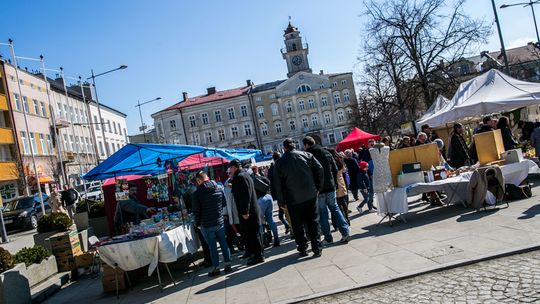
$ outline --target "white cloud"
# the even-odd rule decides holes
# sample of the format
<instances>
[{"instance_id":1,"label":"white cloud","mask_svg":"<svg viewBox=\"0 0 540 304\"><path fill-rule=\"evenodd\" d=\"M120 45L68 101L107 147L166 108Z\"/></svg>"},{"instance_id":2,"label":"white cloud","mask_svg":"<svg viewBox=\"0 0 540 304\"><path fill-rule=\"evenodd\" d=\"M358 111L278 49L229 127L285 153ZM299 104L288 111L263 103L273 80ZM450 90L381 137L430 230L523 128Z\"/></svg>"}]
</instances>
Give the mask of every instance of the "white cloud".
<instances>
[{"instance_id":1,"label":"white cloud","mask_svg":"<svg viewBox=\"0 0 540 304\"><path fill-rule=\"evenodd\" d=\"M531 42L535 42L536 40L535 38L529 37L523 37L515 40L511 41L507 47L509 49L524 46L528 43Z\"/></svg>"}]
</instances>

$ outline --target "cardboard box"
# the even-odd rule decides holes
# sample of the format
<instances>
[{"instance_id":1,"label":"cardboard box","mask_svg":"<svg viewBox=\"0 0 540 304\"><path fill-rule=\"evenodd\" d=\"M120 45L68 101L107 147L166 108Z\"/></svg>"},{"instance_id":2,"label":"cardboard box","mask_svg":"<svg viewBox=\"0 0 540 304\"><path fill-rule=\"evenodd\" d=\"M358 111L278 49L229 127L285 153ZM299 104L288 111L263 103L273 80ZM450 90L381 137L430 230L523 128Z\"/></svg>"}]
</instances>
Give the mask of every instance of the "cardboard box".
<instances>
[{"instance_id":1,"label":"cardboard box","mask_svg":"<svg viewBox=\"0 0 540 304\"><path fill-rule=\"evenodd\" d=\"M440 161L438 149L436 143L428 144L390 151L389 162L394 186L398 186L398 176L402 170L403 164L413 163L417 162L421 164L421 169L424 171L430 170L432 166L434 167L439 166Z\"/></svg>"},{"instance_id":2,"label":"cardboard box","mask_svg":"<svg viewBox=\"0 0 540 304\"><path fill-rule=\"evenodd\" d=\"M59 271L68 271L76 269L75 256L79 255L83 253L81 249L77 231L73 230L67 232L59 233L52 236L48 239L51 245L52 251L56 259Z\"/></svg>"},{"instance_id":3,"label":"cardboard box","mask_svg":"<svg viewBox=\"0 0 540 304\"><path fill-rule=\"evenodd\" d=\"M93 263L95 255L94 253L86 252L88 253L83 253L76 256L75 257L75 264L77 268L84 268L91 267Z\"/></svg>"},{"instance_id":4,"label":"cardboard box","mask_svg":"<svg viewBox=\"0 0 540 304\"><path fill-rule=\"evenodd\" d=\"M501 159L501 154L505 151L503 142L501 132L500 130L495 130L493 131L476 134L473 136L476 148L478 159L481 165L484 165L491 162L497 161Z\"/></svg>"},{"instance_id":5,"label":"cardboard box","mask_svg":"<svg viewBox=\"0 0 540 304\"><path fill-rule=\"evenodd\" d=\"M418 171L420 172L414 172L402 174L398 176L398 186L401 187L406 187L412 184L423 182L424 182L424 175L423 171Z\"/></svg>"},{"instance_id":6,"label":"cardboard box","mask_svg":"<svg viewBox=\"0 0 540 304\"><path fill-rule=\"evenodd\" d=\"M127 288L126 279L126 275L124 271L120 269L115 269L111 267L104 263L102 265L103 276L102 277L102 284L104 292L108 293L109 292L116 292L116 281L118 278L118 290L123 290Z\"/></svg>"}]
</instances>

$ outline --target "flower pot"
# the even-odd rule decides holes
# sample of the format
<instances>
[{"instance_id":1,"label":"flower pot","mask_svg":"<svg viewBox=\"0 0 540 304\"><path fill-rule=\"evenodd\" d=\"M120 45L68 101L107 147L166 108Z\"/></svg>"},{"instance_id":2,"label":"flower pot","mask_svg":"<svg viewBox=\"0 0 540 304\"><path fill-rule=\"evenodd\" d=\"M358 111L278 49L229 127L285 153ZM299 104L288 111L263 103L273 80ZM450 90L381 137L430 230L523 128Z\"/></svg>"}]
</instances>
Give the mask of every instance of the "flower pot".
<instances>
[{"instance_id":1,"label":"flower pot","mask_svg":"<svg viewBox=\"0 0 540 304\"><path fill-rule=\"evenodd\" d=\"M89 226L93 228L94 234L96 237L101 238L99 237L109 236L108 223L107 218L105 215L104 217L94 218L90 218L88 219L89 223Z\"/></svg>"},{"instance_id":2,"label":"flower pot","mask_svg":"<svg viewBox=\"0 0 540 304\"><path fill-rule=\"evenodd\" d=\"M56 274L58 271L57 265L55 257L51 255L47 258L43 260L40 264L33 264L27 267L25 272L23 274L28 280L30 287L33 287L46 280L50 277Z\"/></svg>"},{"instance_id":3,"label":"flower pot","mask_svg":"<svg viewBox=\"0 0 540 304\"><path fill-rule=\"evenodd\" d=\"M80 212L82 213L78 213L74 214L74 221L77 227L77 230L80 231L84 230L88 228L89 224L88 212Z\"/></svg>"},{"instance_id":4,"label":"flower pot","mask_svg":"<svg viewBox=\"0 0 540 304\"><path fill-rule=\"evenodd\" d=\"M42 246L48 250L51 255L52 253L52 249L49 242L45 240L57 233L57 231L54 231L52 232L38 233L33 235L34 240L34 244Z\"/></svg>"}]
</instances>

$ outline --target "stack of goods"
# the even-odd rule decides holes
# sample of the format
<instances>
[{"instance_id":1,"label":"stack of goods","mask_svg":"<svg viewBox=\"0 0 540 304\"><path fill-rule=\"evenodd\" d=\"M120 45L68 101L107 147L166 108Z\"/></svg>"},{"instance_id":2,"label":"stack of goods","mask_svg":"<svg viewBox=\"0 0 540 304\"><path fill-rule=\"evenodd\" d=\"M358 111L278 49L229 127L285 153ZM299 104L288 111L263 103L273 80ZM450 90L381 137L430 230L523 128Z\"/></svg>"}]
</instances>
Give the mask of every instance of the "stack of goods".
<instances>
[{"instance_id":1,"label":"stack of goods","mask_svg":"<svg viewBox=\"0 0 540 304\"><path fill-rule=\"evenodd\" d=\"M81 248L78 234L76 230L72 230L67 232L55 234L49 238L54 257L55 256L59 271L68 271L76 269L75 256L80 255L83 253Z\"/></svg>"},{"instance_id":2,"label":"stack of goods","mask_svg":"<svg viewBox=\"0 0 540 304\"><path fill-rule=\"evenodd\" d=\"M118 284L118 290L122 290L126 289L126 275L124 271L118 268L116 270L104 263L102 265L103 270L102 283L104 292L115 292Z\"/></svg>"}]
</instances>

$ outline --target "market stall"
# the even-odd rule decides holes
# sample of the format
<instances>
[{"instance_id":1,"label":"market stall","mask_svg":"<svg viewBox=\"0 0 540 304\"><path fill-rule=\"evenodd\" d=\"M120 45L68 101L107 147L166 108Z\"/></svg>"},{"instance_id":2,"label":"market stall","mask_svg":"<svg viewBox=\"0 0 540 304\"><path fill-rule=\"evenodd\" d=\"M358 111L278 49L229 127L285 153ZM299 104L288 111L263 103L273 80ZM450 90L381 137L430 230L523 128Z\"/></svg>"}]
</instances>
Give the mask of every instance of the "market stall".
<instances>
[{"instance_id":1,"label":"market stall","mask_svg":"<svg viewBox=\"0 0 540 304\"><path fill-rule=\"evenodd\" d=\"M377 140L381 139L380 135L375 135L361 130L355 127L342 141L337 144L337 150L342 151L349 149L353 149L356 151L364 145L367 145L368 140L372 139Z\"/></svg>"}]
</instances>

